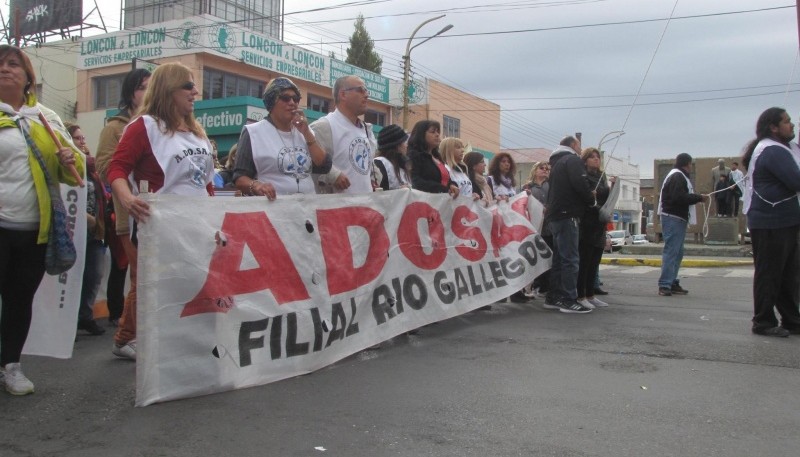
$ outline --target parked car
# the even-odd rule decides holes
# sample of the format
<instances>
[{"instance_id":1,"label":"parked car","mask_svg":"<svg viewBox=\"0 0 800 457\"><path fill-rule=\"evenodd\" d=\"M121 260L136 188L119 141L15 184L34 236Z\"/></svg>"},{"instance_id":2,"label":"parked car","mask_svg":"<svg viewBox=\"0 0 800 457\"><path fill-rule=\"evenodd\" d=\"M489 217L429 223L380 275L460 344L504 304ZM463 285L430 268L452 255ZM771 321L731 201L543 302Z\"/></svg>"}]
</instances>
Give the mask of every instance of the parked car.
<instances>
[{"instance_id":1,"label":"parked car","mask_svg":"<svg viewBox=\"0 0 800 457\"><path fill-rule=\"evenodd\" d=\"M649 244L649 240L648 242L647 237L645 234L640 234L636 235L632 235L632 241L633 245Z\"/></svg>"},{"instance_id":2,"label":"parked car","mask_svg":"<svg viewBox=\"0 0 800 457\"><path fill-rule=\"evenodd\" d=\"M613 230L608 232L612 245L612 250L616 251L622 249L623 246L629 245L633 245L633 240L631 234L626 230Z\"/></svg>"}]
</instances>

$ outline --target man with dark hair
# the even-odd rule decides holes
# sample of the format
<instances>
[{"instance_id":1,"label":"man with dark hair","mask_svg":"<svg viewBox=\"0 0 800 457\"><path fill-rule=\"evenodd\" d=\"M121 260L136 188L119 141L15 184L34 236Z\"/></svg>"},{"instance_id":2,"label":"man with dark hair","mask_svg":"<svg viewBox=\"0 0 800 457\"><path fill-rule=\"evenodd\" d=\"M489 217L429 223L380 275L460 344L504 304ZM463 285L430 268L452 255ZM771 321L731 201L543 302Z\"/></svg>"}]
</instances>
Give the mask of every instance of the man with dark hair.
<instances>
[{"instance_id":1,"label":"man with dark hair","mask_svg":"<svg viewBox=\"0 0 800 457\"><path fill-rule=\"evenodd\" d=\"M579 155L581 150L580 141L573 137L569 136L564 138L550 156L551 173L549 178L550 188L547 199L545 220L553 236L553 260L550 272L550 291L545 301L544 308L558 310L565 313L587 313L592 310L577 302L577 280L579 268L579 222L588 207L594 203L594 191L589 188L585 166Z\"/></svg>"},{"instance_id":2,"label":"man with dark hair","mask_svg":"<svg viewBox=\"0 0 800 457\"><path fill-rule=\"evenodd\" d=\"M792 153L794 133L794 126L785 110L781 108L770 108L761 114L757 122L756 137L748 146L742 162L747 169L748 183L744 197L743 211L747 217L747 224L751 234L754 260L753 294L754 302L754 316L752 320L752 333L760 335L782 337L800 333L800 243L798 239L800 227L800 156ZM776 307L781 318L780 325L774 314Z\"/></svg>"},{"instance_id":3,"label":"man with dark hair","mask_svg":"<svg viewBox=\"0 0 800 457\"><path fill-rule=\"evenodd\" d=\"M661 275L658 281L658 294L662 296L685 295L689 292L680 286L678 278L678 271L683 258L685 237L688 225L697 223L695 203L706 202L710 199L705 195L695 194L691 183L689 179L693 160L689 154L681 153L676 158L674 167L667 175L662 185L659 200L658 213L660 217L664 242Z\"/></svg>"}]
</instances>

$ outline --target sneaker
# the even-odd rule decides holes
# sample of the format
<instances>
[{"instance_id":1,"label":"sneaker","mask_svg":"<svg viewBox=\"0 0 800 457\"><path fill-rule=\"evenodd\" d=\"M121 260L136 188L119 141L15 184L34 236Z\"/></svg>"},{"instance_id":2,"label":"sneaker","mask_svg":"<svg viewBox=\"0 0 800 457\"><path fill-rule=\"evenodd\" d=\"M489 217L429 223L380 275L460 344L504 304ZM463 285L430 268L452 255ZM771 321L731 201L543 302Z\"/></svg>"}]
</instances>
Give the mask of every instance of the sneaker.
<instances>
[{"instance_id":1,"label":"sneaker","mask_svg":"<svg viewBox=\"0 0 800 457\"><path fill-rule=\"evenodd\" d=\"M605 302L595 297L593 297L586 300L595 307L609 307L608 303Z\"/></svg>"},{"instance_id":2,"label":"sneaker","mask_svg":"<svg viewBox=\"0 0 800 457\"><path fill-rule=\"evenodd\" d=\"M782 337L787 337L790 335L790 331L785 329L781 327L765 327L767 328L759 327L752 327L752 333L759 335L765 336Z\"/></svg>"},{"instance_id":3,"label":"sneaker","mask_svg":"<svg viewBox=\"0 0 800 457\"><path fill-rule=\"evenodd\" d=\"M673 284L671 288L671 290L672 294L677 295L686 295L688 294L688 290L684 289L678 284Z\"/></svg>"},{"instance_id":4,"label":"sneaker","mask_svg":"<svg viewBox=\"0 0 800 457\"><path fill-rule=\"evenodd\" d=\"M590 309L594 309L595 308L594 305L589 302L586 298L580 298L582 299L578 299L577 302L586 308Z\"/></svg>"},{"instance_id":5,"label":"sneaker","mask_svg":"<svg viewBox=\"0 0 800 457\"><path fill-rule=\"evenodd\" d=\"M14 395L27 395L34 392L34 385L22 372L20 363L10 363L5 366L4 381L6 391Z\"/></svg>"},{"instance_id":6,"label":"sneaker","mask_svg":"<svg viewBox=\"0 0 800 457\"><path fill-rule=\"evenodd\" d=\"M542 306L545 309L554 310L558 310L559 306L557 305L557 301L553 296L549 295L547 295L544 302Z\"/></svg>"},{"instance_id":7,"label":"sneaker","mask_svg":"<svg viewBox=\"0 0 800 457\"><path fill-rule=\"evenodd\" d=\"M672 295L672 291L670 288L664 287L659 287L658 294L658 295L663 296L670 296Z\"/></svg>"},{"instance_id":8,"label":"sneaker","mask_svg":"<svg viewBox=\"0 0 800 457\"><path fill-rule=\"evenodd\" d=\"M556 304L560 312L567 313L577 313L579 314L588 313L592 311L591 309L585 307L576 301L574 300L559 300Z\"/></svg>"},{"instance_id":9,"label":"sneaker","mask_svg":"<svg viewBox=\"0 0 800 457\"><path fill-rule=\"evenodd\" d=\"M597 295L608 295L608 292L599 287L595 287L597 288L594 288L594 294Z\"/></svg>"},{"instance_id":10,"label":"sneaker","mask_svg":"<svg viewBox=\"0 0 800 457\"><path fill-rule=\"evenodd\" d=\"M83 330L94 336L101 335L105 333L105 329L101 328L96 322L95 320L89 320L85 321L80 321L77 326L78 330Z\"/></svg>"},{"instance_id":11,"label":"sneaker","mask_svg":"<svg viewBox=\"0 0 800 457\"><path fill-rule=\"evenodd\" d=\"M112 353L117 356L121 358L126 358L132 360L136 360L136 340L132 340L124 344L119 344L115 343L112 349Z\"/></svg>"}]
</instances>

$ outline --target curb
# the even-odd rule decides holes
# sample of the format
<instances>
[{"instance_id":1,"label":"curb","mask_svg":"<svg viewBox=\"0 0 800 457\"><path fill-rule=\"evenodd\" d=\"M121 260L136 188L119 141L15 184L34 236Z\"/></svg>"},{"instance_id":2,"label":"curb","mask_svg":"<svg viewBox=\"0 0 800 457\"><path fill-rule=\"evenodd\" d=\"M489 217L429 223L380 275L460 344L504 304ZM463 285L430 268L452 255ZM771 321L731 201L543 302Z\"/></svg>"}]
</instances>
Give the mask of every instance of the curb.
<instances>
[{"instance_id":1,"label":"curb","mask_svg":"<svg viewBox=\"0 0 800 457\"><path fill-rule=\"evenodd\" d=\"M680 267L698 268L721 267L748 266L753 266L753 260L721 260L699 259L684 259L681 264ZM661 258L602 258L601 264L611 265L634 266L642 266L661 267L662 263Z\"/></svg>"}]
</instances>

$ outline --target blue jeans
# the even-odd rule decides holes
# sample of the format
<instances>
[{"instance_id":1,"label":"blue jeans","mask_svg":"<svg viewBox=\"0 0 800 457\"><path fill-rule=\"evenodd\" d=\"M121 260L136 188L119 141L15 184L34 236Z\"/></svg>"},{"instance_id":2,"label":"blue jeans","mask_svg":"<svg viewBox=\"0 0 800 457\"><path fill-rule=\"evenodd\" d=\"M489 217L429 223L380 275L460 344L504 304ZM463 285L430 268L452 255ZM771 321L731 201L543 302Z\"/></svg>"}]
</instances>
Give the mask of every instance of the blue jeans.
<instances>
[{"instance_id":1,"label":"blue jeans","mask_svg":"<svg viewBox=\"0 0 800 457\"><path fill-rule=\"evenodd\" d=\"M684 253L684 245L688 222L676 217L664 215L661 218L662 233L664 241L664 246L662 256L662 266L661 275L658 282L659 288L671 288L673 284L678 284L678 271L680 267Z\"/></svg>"},{"instance_id":2,"label":"blue jeans","mask_svg":"<svg viewBox=\"0 0 800 457\"><path fill-rule=\"evenodd\" d=\"M579 218L569 218L549 222L549 228L553 237L553 258L550 273L550 280L551 292L556 299L577 300L577 283L580 259L579 254Z\"/></svg>"},{"instance_id":3,"label":"blue jeans","mask_svg":"<svg viewBox=\"0 0 800 457\"><path fill-rule=\"evenodd\" d=\"M79 308L78 317L79 322L83 322L93 320L93 306L98 293L103 274L105 246L102 241L94 239L88 239L86 245L86 251L82 290Z\"/></svg>"}]
</instances>

